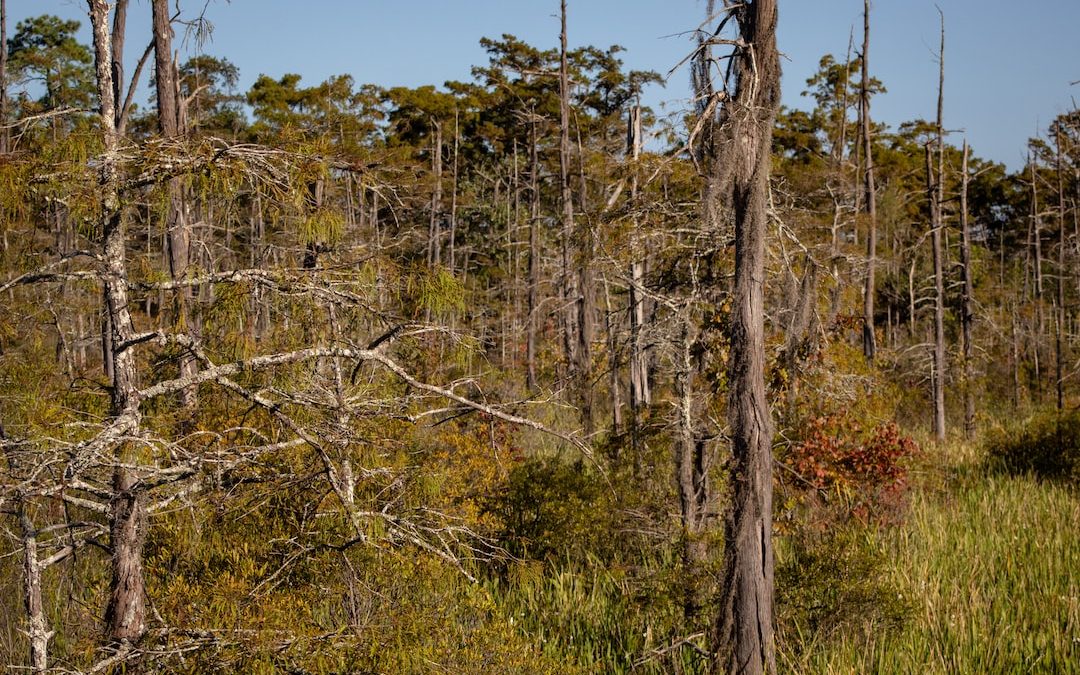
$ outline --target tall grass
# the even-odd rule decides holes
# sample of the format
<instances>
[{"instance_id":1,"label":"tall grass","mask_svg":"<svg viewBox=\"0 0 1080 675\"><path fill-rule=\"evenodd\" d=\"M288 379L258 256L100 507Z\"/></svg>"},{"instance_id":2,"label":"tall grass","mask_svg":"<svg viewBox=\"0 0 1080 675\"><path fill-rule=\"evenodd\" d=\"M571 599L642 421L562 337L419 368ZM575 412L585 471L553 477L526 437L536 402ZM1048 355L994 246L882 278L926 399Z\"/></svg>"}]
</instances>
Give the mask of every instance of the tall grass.
<instances>
[{"instance_id":1,"label":"tall grass","mask_svg":"<svg viewBox=\"0 0 1080 675\"><path fill-rule=\"evenodd\" d=\"M955 474L960 477L936 488L927 486L913 494L909 516L902 526L868 535L865 545L882 553L887 561L881 575L911 602L914 611L902 629L864 633L858 639L845 635L817 649L801 650L798 657L781 648L781 659L788 672L809 673L1080 673L1080 495L1074 487L1023 476L1007 476L974 469L968 458Z\"/></svg>"}]
</instances>

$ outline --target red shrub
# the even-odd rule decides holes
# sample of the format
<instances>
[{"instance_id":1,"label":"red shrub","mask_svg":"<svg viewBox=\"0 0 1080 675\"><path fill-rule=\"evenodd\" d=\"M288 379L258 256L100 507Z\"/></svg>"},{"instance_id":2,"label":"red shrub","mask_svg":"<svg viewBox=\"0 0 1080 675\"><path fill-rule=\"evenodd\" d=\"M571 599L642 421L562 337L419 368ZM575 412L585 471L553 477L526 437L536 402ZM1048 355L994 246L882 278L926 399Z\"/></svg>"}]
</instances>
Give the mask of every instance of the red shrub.
<instances>
[{"instance_id":1,"label":"red shrub","mask_svg":"<svg viewBox=\"0 0 1080 675\"><path fill-rule=\"evenodd\" d=\"M861 519L888 519L900 505L907 482L906 459L917 453L918 447L910 437L902 435L894 423L881 424L866 430L846 415L829 414L812 419L801 441L794 444L784 458L785 465L801 479L804 488L810 488L827 498L838 497L850 514Z\"/></svg>"}]
</instances>

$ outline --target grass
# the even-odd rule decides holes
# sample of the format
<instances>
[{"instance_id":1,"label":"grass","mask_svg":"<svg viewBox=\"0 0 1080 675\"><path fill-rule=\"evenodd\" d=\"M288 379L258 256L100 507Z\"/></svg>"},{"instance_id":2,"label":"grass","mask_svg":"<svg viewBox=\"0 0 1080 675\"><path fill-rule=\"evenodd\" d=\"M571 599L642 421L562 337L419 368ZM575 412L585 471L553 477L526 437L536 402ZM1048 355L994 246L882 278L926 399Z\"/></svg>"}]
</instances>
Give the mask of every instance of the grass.
<instances>
[{"instance_id":1,"label":"grass","mask_svg":"<svg viewBox=\"0 0 1080 675\"><path fill-rule=\"evenodd\" d=\"M1042 481L1029 476L1010 476L985 470L970 448L956 448L931 459L945 466L944 480L929 479L913 494L908 517L901 526L867 535L863 545L880 552L887 562L880 572L883 580L904 595L914 609L902 629L860 632L863 637L843 636L795 655L781 646L781 664L790 673L1080 673L1080 492L1066 484Z\"/></svg>"}]
</instances>

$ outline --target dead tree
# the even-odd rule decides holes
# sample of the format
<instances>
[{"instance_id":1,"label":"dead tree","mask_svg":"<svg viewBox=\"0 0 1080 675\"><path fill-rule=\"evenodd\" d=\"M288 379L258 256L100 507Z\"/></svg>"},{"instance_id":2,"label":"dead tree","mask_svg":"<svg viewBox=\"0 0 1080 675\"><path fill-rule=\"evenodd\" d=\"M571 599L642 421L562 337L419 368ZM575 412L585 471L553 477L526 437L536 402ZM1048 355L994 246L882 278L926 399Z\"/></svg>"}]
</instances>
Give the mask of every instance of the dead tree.
<instances>
[{"instance_id":1,"label":"dead tree","mask_svg":"<svg viewBox=\"0 0 1080 675\"><path fill-rule=\"evenodd\" d=\"M567 6L565 0L560 1L561 12L559 88L560 116L560 196L562 207L562 234L563 292L565 307L564 347L569 368L569 380L575 389L580 417L587 433L592 429L592 402L590 374L591 348L594 332L592 287L587 228L580 231L576 224L571 179L570 92L567 37Z\"/></svg>"},{"instance_id":2,"label":"dead tree","mask_svg":"<svg viewBox=\"0 0 1080 675\"><path fill-rule=\"evenodd\" d=\"M935 294L932 395L934 410L934 437L940 442L945 440L946 426L944 390L945 367L944 318L944 255L942 243L943 234L944 168L944 142L943 107L945 27L943 13L941 19L941 36L939 58L939 80L936 131L934 150L927 146L927 186L931 207L931 225ZM936 178L934 177L933 158L935 149L938 165Z\"/></svg>"},{"instance_id":3,"label":"dead tree","mask_svg":"<svg viewBox=\"0 0 1080 675\"><path fill-rule=\"evenodd\" d=\"M125 248L125 230L119 197L118 142L115 125L115 105L112 69L111 35L108 29L109 4L103 0L88 0L92 26L103 145L99 174L100 218L105 312L111 332L109 343L112 367L110 418L108 433L116 460L112 487L114 494L109 506L110 542L112 561L110 588L106 614L106 636L114 644L137 642L146 631L145 583L143 569L143 548L146 530L146 510L142 492L137 485L137 477L130 467L135 463L135 448L125 439L137 434L141 423L140 400L134 351L135 333L130 312L128 276Z\"/></svg>"},{"instance_id":4,"label":"dead tree","mask_svg":"<svg viewBox=\"0 0 1080 675\"><path fill-rule=\"evenodd\" d=\"M166 139L180 139L184 133L181 123L181 103L172 46L172 30L168 0L153 0L152 9L158 122L161 133ZM165 224L170 278L175 281L183 278L188 272L191 256L191 233L182 178L178 176L167 180L168 202ZM173 320L179 331L193 333L191 306L194 298L191 286L182 285L173 293ZM196 361L190 353L185 352L180 357L180 372L187 377L197 371ZM189 388L180 393L184 408L192 409L197 405L197 388Z\"/></svg>"},{"instance_id":5,"label":"dead tree","mask_svg":"<svg viewBox=\"0 0 1080 675\"><path fill-rule=\"evenodd\" d=\"M645 269L645 262L635 255L630 271L631 283L629 289L630 348L629 367L632 443L634 447L635 461L638 457L639 427L642 410L650 405L651 399L647 354L645 350L642 330L645 323L645 303L641 291L644 283ZM640 159L642 144L641 105L635 105L630 112L628 127L628 151L632 165L632 172L630 182L630 193L636 232L639 224L636 212L639 187L637 163Z\"/></svg>"},{"instance_id":6,"label":"dead tree","mask_svg":"<svg viewBox=\"0 0 1080 675\"><path fill-rule=\"evenodd\" d=\"M776 671L773 616L772 474L772 447L773 425L765 388L764 309L765 250L772 129L780 101L780 62L776 42L777 0L757 0L727 5L738 26L739 38L731 63L735 92L724 102L722 131L725 142L716 169L735 218L735 276L730 329L729 386L729 418L732 449L728 512L725 527L725 553L722 602L715 624L712 648L714 669L737 673L772 673Z\"/></svg>"},{"instance_id":7,"label":"dead tree","mask_svg":"<svg viewBox=\"0 0 1080 675\"><path fill-rule=\"evenodd\" d=\"M975 427L975 404L974 400L972 364L974 351L972 331L974 319L974 293L968 206L969 174L969 147L965 139L963 148L960 202L961 260L963 279L961 303L961 322L963 373L963 389L965 416L964 427L966 439L974 439Z\"/></svg>"},{"instance_id":8,"label":"dead tree","mask_svg":"<svg viewBox=\"0 0 1080 675\"><path fill-rule=\"evenodd\" d=\"M868 59L870 40L870 0L864 0L864 36L862 56L860 98L862 143L864 151L864 180L866 212L868 220L867 247L867 268L864 292L864 310L863 345L865 357L872 362L876 353L876 337L874 329L875 296L876 288L875 279L877 235L877 218L875 178L872 145L872 125L870 117L870 82L868 66Z\"/></svg>"},{"instance_id":9,"label":"dead tree","mask_svg":"<svg viewBox=\"0 0 1080 675\"><path fill-rule=\"evenodd\" d=\"M10 131L7 127L9 102L7 89L8 85L7 69L8 57L7 22L7 5L6 0L0 0L0 154L5 154L9 152L10 138Z\"/></svg>"},{"instance_id":10,"label":"dead tree","mask_svg":"<svg viewBox=\"0 0 1080 675\"><path fill-rule=\"evenodd\" d=\"M1065 318L1065 298L1064 289L1067 269L1065 265L1066 240L1065 233L1065 209L1063 143L1062 123L1060 119L1055 126L1056 168L1057 190L1058 194L1057 215L1059 232L1058 249L1058 269L1055 326L1055 369L1056 407L1059 412L1064 411L1064 379L1063 334Z\"/></svg>"}]
</instances>

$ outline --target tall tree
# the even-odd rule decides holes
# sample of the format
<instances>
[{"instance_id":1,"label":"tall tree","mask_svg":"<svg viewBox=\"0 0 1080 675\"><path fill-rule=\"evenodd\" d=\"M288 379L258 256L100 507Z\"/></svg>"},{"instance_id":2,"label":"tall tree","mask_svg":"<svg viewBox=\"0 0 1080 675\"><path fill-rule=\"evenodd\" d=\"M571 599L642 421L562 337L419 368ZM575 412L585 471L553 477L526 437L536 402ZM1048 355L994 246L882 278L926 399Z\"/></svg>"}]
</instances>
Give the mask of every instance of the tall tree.
<instances>
[{"instance_id":1,"label":"tall tree","mask_svg":"<svg viewBox=\"0 0 1080 675\"><path fill-rule=\"evenodd\" d=\"M138 476L132 468L138 448L127 439L135 436L141 422L140 401L133 343L135 332L130 312L128 272L125 250L125 230L119 197L118 138L116 133L111 41L108 25L110 6L105 0L88 0L92 28L103 147L99 174L100 214L104 293L109 326L112 375L109 439L113 439L116 458L109 511L112 570L106 617L106 637L115 644L137 642L146 631L146 606L143 558L146 530L145 495L138 485ZM66 470L71 476L79 470L74 461Z\"/></svg>"},{"instance_id":2,"label":"tall tree","mask_svg":"<svg viewBox=\"0 0 1080 675\"><path fill-rule=\"evenodd\" d=\"M973 358L974 289L971 253L971 242L969 222L969 147L965 138L963 149L960 202L961 258L962 273L961 322L963 373L963 389L965 416L964 430L966 439L973 440L975 429L975 405L974 401L972 364Z\"/></svg>"},{"instance_id":3,"label":"tall tree","mask_svg":"<svg viewBox=\"0 0 1080 675\"><path fill-rule=\"evenodd\" d=\"M567 0L561 0L560 63L559 69L560 95L560 196L562 207L562 225L563 285L567 314L564 337L571 381L576 390L582 423L588 433L592 427L592 401L590 376L591 348L594 331L592 287L589 248L589 234L586 227L576 226L573 196L571 185L571 141L569 61L567 42Z\"/></svg>"},{"instance_id":4,"label":"tall tree","mask_svg":"<svg viewBox=\"0 0 1080 675\"><path fill-rule=\"evenodd\" d=\"M945 31L944 16L942 12L939 57L939 85L938 89L935 148L938 167L935 180L931 152L928 145L927 165L928 187L931 199L931 225L935 294L934 315L933 370L932 392L933 396L935 438L940 442L945 440L946 427L944 379L945 381L944 305L945 301L944 280L943 220L944 183L944 135L943 116L945 67L944 63Z\"/></svg>"},{"instance_id":5,"label":"tall tree","mask_svg":"<svg viewBox=\"0 0 1080 675\"><path fill-rule=\"evenodd\" d=\"M172 44L172 28L168 0L153 0L152 9L156 95L159 129L165 138L172 140L181 138L186 131L182 125L182 108ZM191 259L191 233L182 178L176 175L167 181L168 203L165 224L170 278L175 282L182 280L187 274ZM193 331L191 306L193 301L192 286L180 283L174 293L173 317L180 333L189 333ZM186 377L198 372L195 356L186 350L180 357L181 376ZM191 410L197 403L197 388L191 387L181 391L182 405ZM118 12L127 2L122 2L117 7Z\"/></svg>"},{"instance_id":6,"label":"tall tree","mask_svg":"<svg viewBox=\"0 0 1080 675\"><path fill-rule=\"evenodd\" d=\"M729 417L732 451L729 494L731 499L725 526L725 553L722 603L716 621L713 644L715 669L736 673L756 674L776 671L774 636L773 597L774 563L772 537L772 447L773 425L765 388L764 289L769 179L772 130L780 102L780 60L776 42L777 0L753 0L741 3L725 3L738 25L740 42L730 67L735 78L735 92L724 104L724 145L717 166L727 179L722 183L731 201L735 224L735 278L731 313L729 372Z\"/></svg>"},{"instance_id":7,"label":"tall tree","mask_svg":"<svg viewBox=\"0 0 1080 675\"><path fill-rule=\"evenodd\" d=\"M7 71L8 59L7 28L7 0L0 0L0 153L5 154L9 151L10 133L7 127L9 102L8 93L8 75Z\"/></svg>"},{"instance_id":8,"label":"tall tree","mask_svg":"<svg viewBox=\"0 0 1080 675\"><path fill-rule=\"evenodd\" d=\"M876 189L872 145L872 125L870 117L870 79L869 74L870 18L870 0L864 0L864 36L862 53L860 99L861 139L863 148L864 170L865 207L868 220L867 245L867 267L864 291L863 343L864 355L868 360L873 361L876 353L875 316L877 224Z\"/></svg>"}]
</instances>

